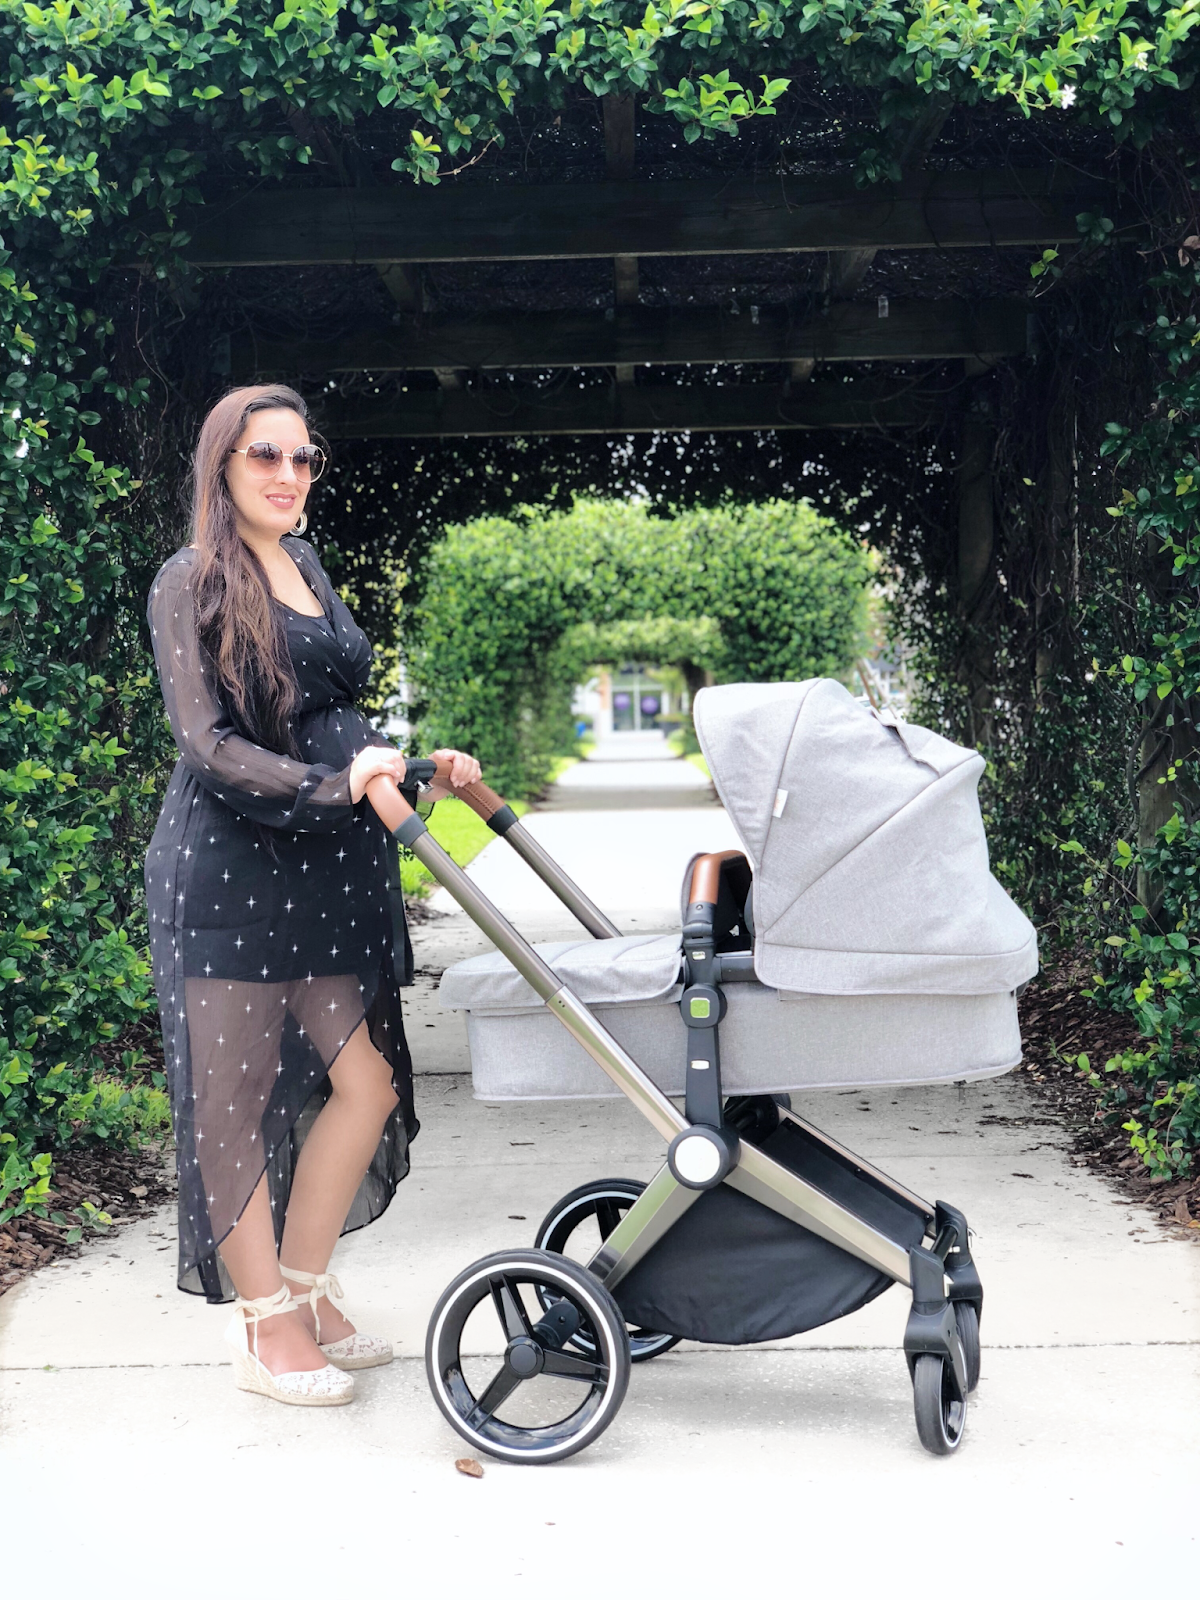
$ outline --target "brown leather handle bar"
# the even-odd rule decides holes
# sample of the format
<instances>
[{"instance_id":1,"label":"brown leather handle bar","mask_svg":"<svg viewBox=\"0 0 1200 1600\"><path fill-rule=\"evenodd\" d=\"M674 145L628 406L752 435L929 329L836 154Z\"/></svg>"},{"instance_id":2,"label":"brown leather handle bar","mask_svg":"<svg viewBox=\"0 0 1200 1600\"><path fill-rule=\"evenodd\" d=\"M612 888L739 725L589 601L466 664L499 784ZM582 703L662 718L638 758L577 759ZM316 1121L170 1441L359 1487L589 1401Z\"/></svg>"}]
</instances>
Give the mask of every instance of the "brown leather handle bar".
<instances>
[{"instance_id":1,"label":"brown leather handle bar","mask_svg":"<svg viewBox=\"0 0 1200 1600\"><path fill-rule=\"evenodd\" d=\"M401 793L390 776L381 773L370 779L366 785L365 793L386 828L393 833L405 822L417 814Z\"/></svg>"},{"instance_id":2,"label":"brown leather handle bar","mask_svg":"<svg viewBox=\"0 0 1200 1600\"><path fill-rule=\"evenodd\" d=\"M505 801L481 781L459 788L450 783L451 762L447 760L431 758L420 763L425 773L432 769L432 777L454 796L461 799L486 823L505 808ZM391 831L413 813L411 808L399 793L391 779L382 774L367 783L366 792L372 804ZM403 812L396 810L397 802L404 808ZM389 821L394 812L396 821Z\"/></svg>"},{"instance_id":3,"label":"brown leather handle bar","mask_svg":"<svg viewBox=\"0 0 1200 1600\"><path fill-rule=\"evenodd\" d=\"M736 849L701 855L694 864L689 892L689 904L702 903L712 905L717 904L721 864L728 860L744 858L744 853Z\"/></svg>"},{"instance_id":4,"label":"brown leather handle bar","mask_svg":"<svg viewBox=\"0 0 1200 1600\"><path fill-rule=\"evenodd\" d=\"M461 799L485 822L489 820L505 807L506 802L480 780L462 787L453 786L450 781L451 762L445 759L429 758L428 764L434 768L435 779L455 797Z\"/></svg>"}]
</instances>

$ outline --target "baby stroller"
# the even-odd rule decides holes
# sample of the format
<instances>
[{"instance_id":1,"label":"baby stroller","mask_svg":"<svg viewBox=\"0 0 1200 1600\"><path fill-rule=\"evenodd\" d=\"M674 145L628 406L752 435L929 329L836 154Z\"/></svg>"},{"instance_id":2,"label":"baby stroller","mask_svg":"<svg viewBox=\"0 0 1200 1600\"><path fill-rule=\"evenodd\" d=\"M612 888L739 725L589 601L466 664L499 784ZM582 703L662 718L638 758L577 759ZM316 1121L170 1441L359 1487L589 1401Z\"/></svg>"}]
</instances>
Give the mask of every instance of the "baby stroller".
<instances>
[{"instance_id":1,"label":"baby stroller","mask_svg":"<svg viewBox=\"0 0 1200 1600\"><path fill-rule=\"evenodd\" d=\"M471 1265L448 1286L431 1317L426 1354L429 1383L442 1414L472 1447L513 1462L553 1462L588 1446L616 1416L634 1363L651 1359L685 1338L737 1345L788 1337L853 1312L897 1282L913 1295L904 1339L920 1443L939 1456L957 1449L979 1371L982 1294L963 1213L945 1202L929 1203L825 1134L790 1107L793 1091L965 1081L1002 1074L1021 1059L1015 993L1037 970L1035 930L991 876L976 792L983 759L934 733L862 709L838 683L817 679L796 684L722 686L701 691L694 706L696 729L717 791L745 848L694 857L685 876L680 933L623 937L483 783L463 796L543 879L592 937L531 947L451 860L386 778L369 787L379 814L487 934L498 952L455 964L442 977L441 1004L466 1011L476 1097L488 1100L626 1095L668 1143L665 1162L647 1183L620 1179L584 1184L553 1206L530 1249L499 1252ZM497 1318L504 1357L478 1357L480 1316ZM567 1248L588 1229L597 1241L584 1265ZM411 763L413 778L431 778L434 763Z\"/></svg>"}]
</instances>

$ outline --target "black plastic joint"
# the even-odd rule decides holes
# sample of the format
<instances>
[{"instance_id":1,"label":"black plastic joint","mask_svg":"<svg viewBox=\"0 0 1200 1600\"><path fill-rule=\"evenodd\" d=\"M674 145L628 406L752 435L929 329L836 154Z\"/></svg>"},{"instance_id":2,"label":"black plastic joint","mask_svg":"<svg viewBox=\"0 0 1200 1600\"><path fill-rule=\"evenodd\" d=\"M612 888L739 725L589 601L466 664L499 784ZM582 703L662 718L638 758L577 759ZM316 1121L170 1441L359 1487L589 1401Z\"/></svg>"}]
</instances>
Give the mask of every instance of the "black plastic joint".
<instances>
[{"instance_id":1,"label":"black plastic joint","mask_svg":"<svg viewBox=\"0 0 1200 1600\"><path fill-rule=\"evenodd\" d=\"M417 838L428 832L426 825L422 819L414 813L393 830L393 835L402 846L409 848Z\"/></svg>"},{"instance_id":2,"label":"black plastic joint","mask_svg":"<svg viewBox=\"0 0 1200 1600\"><path fill-rule=\"evenodd\" d=\"M918 1355L933 1354L947 1361L958 1400L965 1400L967 1396L966 1363L953 1306L946 1297L944 1268L940 1257L926 1249L914 1248L909 1251L910 1272L913 1300L904 1335L903 1347L911 1375Z\"/></svg>"},{"instance_id":3,"label":"black plastic joint","mask_svg":"<svg viewBox=\"0 0 1200 1600\"><path fill-rule=\"evenodd\" d=\"M953 1231L957 1239L945 1256L945 1275L949 1282L949 1297L951 1302L966 1301L975 1305L978 1316L982 1315L983 1290L981 1281L970 1251L968 1223L962 1212L944 1202L935 1203L935 1229L938 1234Z\"/></svg>"},{"instance_id":4,"label":"black plastic joint","mask_svg":"<svg viewBox=\"0 0 1200 1600\"><path fill-rule=\"evenodd\" d=\"M694 943L707 944L712 942L715 913L715 907L707 902L693 902L688 905L682 930L684 944Z\"/></svg>"},{"instance_id":5,"label":"black plastic joint","mask_svg":"<svg viewBox=\"0 0 1200 1600\"><path fill-rule=\"evenodd\" d=\"M672 1141L667 1154L668 1167L672 1175L682 1186L696 1190L704 1190L716 1187L737 1163L740 1155L740 1139L734 1130L726 1126L693 1125L682 1130Z\"/></svg>"},{"instance_id":6,"label":"black plastic joint","mask_svg":"<svg viewBox=\"0 0 1200 1600\"><path fill-rule=\"evenodd\" d=\"M505 804L487 820L487 825L497 836L503 836L520 820L509 805Z\"/></svg>"},{"instance_id":7,"label":"black plastic joint","mask_svg":"<svg viewBox=\"0 0 1200 1600\"><path fill-rule=\"evenodd\" d=\"M910 1263L910 1277L914 1309L923 1314L939 1312L947 1303L944 1283L945 1275L943 1261L933 1253L919 1248L914 1248L909 1251Z\"/></svg>"}]
</instances>

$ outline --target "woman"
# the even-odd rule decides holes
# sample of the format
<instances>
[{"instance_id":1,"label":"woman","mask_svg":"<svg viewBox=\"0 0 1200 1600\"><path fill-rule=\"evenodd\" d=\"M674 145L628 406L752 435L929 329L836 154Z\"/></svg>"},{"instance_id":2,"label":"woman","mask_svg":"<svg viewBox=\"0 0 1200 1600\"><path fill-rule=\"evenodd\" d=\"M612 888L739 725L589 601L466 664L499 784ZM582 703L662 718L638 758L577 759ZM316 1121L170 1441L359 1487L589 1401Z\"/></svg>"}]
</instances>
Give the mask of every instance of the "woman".
<instances>
[{"instance_id":1,"label":"woman","mask_svg":"<svg viewBox=\"0 0 1200 1600\"><path fill-rule=\"evenodd\" d=\"M370 678L371 648L302 535L307 495L326 460L310 437L301 396L281 386L235 389L214 406L203 424L195 456L191 543L162 566L151 591L148 613L164 701L180 754L147 856L146 877L152 952L173 1106L179 1176L180 1287L218 1302L238 1295L231 1332L238 1386L294 1405L342 1404L353 1396L352 1370L390 1361L387 1341L358 1332L332 1301L341 1294L327 1267L338 1235L379 1217L408 1169L408 1147L417 1130L398 988L410 959L391 841L363 795L368 781L381 773L404 785L405 762L354 706ZM455 788L477 779L479 764L461 752L445 751Z\"/></svg>"}]
</instances>

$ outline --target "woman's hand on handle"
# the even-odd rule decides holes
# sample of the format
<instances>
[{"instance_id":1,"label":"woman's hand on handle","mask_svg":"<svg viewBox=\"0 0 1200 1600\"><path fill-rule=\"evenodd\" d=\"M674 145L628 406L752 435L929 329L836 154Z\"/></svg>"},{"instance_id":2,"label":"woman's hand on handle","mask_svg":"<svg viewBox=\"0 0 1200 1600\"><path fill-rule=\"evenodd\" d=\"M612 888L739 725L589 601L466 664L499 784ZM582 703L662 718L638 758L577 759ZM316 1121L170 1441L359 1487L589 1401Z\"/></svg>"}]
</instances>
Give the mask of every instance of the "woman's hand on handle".
<instances>
[{"instance_id":1,"label":"woman's hand on handle","mask_svg":"<svg viewBox=\"0 0 1200 1600\"><path fill-rule=\"evenodd\" d=\"M406 773L406 762L400 752L390 747L378 746L368 746L355 757L349 769L349 782L351 799L354 804L362 798L368 783L377 776L384 775L393 779L397 786L403 783Z\"/></svg>"},{"instance_id":2,"label":"woman's hand on handle","mask_svg":"<svg viewBox=\"0 0 1200 1600\"><path fill-rule=\"evenodd\" d=\"M475 758L463 752L451 749L440 749L433 752L434 759L450 763L449 786L440 780L430 785L427 798L438 799L454 797L455 790L468 786L479 781L481 777L481 766Z\"/></svg>"}]
</instances>

